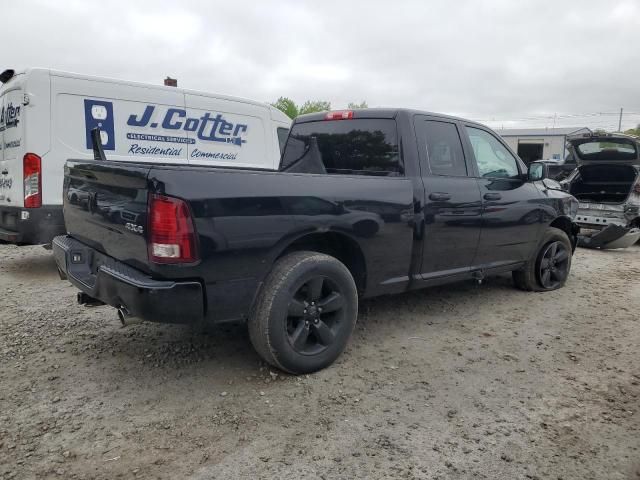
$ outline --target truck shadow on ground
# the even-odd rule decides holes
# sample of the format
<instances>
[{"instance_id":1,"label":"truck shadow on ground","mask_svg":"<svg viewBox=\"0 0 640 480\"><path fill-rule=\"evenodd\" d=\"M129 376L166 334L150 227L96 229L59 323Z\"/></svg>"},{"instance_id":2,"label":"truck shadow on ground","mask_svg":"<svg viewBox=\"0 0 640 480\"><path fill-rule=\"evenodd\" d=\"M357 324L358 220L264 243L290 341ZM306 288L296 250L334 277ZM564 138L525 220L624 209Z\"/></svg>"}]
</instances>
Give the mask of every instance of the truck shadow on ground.
<instances>
[{"instance_id":1,"label":"truck shadow on ground","mask_svg":"<svg viewBox=\"0 0 640 480\"><path fill-rule=\"evenodd\" d=\"M226 381L232 371L235 377L244 378L262 368L276 370L263 363L252 348L245 324L228 324L211 326L206 332L198 332L186 326L158 324L148 322L121 328L115 310L108 307L99 307L100 313L97 319L102 327L98 332L93 331L88 338L90 344L83 347L86 353L92 356L97 353L108 361L115 361L120 365L136 365L142 368L162 371L203 369L212 382ZM474 299L482 296L485 302L510 294L526 294L514 290L509 276L491 278L485 285L478 285L472 282L464 282L361 301L359 319L347 350L355 354L363 345L384 340L389 331L404 332L419 328L424 334L434 323L447 328L448 319L441 313L454 309L459 302L473 303Z\"/></svg>"}]
</instances>

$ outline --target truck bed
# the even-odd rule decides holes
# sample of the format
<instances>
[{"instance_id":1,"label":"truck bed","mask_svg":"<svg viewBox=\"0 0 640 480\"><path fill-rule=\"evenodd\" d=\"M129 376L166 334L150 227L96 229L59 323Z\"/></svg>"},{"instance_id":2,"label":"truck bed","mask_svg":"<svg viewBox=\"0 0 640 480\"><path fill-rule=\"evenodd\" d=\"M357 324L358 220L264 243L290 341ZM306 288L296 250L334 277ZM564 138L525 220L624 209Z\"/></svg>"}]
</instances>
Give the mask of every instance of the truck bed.
<instances>
[{"instance_id":1,"label":"truck bed","mask_svg":"<svg viewBox=\"0 0 640 480\"><path fill-rule=\"evenodd\" d=\"M399 278L408 282L411 265L413 241L413 187L410 178L363 176L330 176L191 166L175 166L80 160L68 162L64 190L64 211L67 230L71 236L108 257L139 270L154 280L194 280L202 284L204 292L204 312L215 316L214 320L234 320L245 316L259 285L275 260L291 243L315 236L322 236L328 242L342 240L360 253L367 280L359 285L362 294L369 295L397 291ZM147 241L147 203L150 194L160 194L185 200L192 215L197 236L199 259L187 268L183 265L161 265L149 261ZM91 265L90 269L96 272L100 265Z\"/></svg>"}]
</instances>

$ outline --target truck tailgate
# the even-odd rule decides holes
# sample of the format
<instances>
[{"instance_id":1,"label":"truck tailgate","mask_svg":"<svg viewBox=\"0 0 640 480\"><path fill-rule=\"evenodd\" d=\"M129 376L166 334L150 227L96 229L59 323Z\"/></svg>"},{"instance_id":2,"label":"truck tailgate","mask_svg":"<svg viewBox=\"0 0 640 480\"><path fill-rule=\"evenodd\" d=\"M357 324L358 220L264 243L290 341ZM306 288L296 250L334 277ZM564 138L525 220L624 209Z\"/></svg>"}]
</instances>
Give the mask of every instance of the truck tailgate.
<instances>
[{"instance_id":1,"label":"truck tailgate","mask_svg":"<svg viewBox=\"0 0 640 480\"><path fill-rule=\"evenodd\" d=\"M148 271L148 260L146 236L147 214L147 177L151 167L146 165L114 162L67 161L63 195L65 223L68 233L74 237L99 251L144 271Z\"/></svg>"}]
</instances>

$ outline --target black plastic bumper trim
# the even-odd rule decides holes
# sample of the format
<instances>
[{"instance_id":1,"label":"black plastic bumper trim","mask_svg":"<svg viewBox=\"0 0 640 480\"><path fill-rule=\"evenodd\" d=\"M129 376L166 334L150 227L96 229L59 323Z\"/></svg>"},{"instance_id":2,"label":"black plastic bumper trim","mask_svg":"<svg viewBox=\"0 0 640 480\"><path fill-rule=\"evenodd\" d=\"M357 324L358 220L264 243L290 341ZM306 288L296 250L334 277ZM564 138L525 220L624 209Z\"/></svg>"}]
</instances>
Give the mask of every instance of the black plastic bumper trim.
<instances>
[{"instance_id":1,"label":"black plastic bumper trim","mask_svg":"<svg viewBox=\"0 0 640 480\"><path fill-rule=\"evenodd\" d=\"M185 281L157 280L66 235L56 237L53 241L53 252L58 267L73 285L91 297L116 308L125 307L131 315L146 320L165 323L197 324L204 320L204 304L203 287L199 281Z\"/></svg>"}]
</instances>

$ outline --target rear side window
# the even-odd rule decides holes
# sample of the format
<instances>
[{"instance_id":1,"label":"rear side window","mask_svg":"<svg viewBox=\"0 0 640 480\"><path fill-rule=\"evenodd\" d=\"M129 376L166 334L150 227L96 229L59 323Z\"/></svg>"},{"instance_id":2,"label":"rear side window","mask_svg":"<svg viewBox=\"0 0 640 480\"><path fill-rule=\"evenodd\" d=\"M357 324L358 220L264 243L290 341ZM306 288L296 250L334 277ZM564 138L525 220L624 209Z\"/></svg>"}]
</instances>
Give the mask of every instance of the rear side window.
<instances>
[{"instance_id":1,"label":"rear side window","mask_svg":"<svg viewBox=\"0 0 640 480\"><path fill-rule=\"evenodd\" d=\"M327 174L368 175L399 176L403 174L398 148L396 124L394 119L352 119L348 120L320 121L296 124L292 129L284 153L281 169L285 170L294 165L307 160L322 164Z\"/></svg>"},{"instance_id":2,"label":"rear side window","mask_svg":"<svg viewBox=\"0 0 640 480\"><path fill-rule=\"evenodd\" d=\"M456 125L452 123L446 122L427 120L420 120L416 123L418 139L423 153L426 153L426 157L429 164L430 170L433 175L448 176L467 176L467 169L462 146L459 134Z\"/></svg>"}]
</instances>

